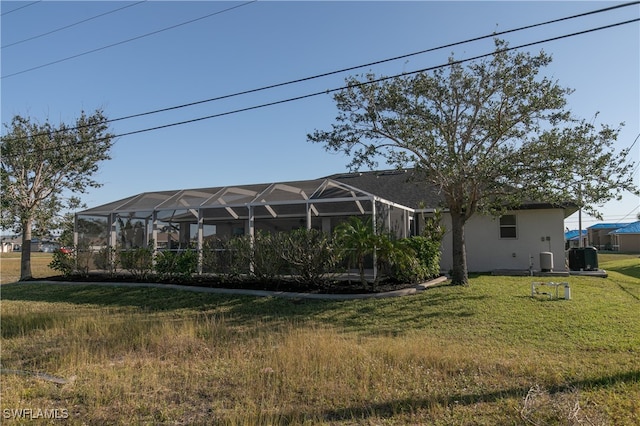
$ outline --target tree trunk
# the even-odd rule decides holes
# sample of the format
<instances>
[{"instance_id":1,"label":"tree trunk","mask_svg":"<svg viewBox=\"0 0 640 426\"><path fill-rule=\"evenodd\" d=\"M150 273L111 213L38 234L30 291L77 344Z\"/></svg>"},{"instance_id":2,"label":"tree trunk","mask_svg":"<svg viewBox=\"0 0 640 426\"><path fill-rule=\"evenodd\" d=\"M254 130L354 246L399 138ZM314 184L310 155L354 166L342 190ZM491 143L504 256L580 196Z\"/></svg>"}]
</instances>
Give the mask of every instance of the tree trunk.
<instances>
[{"instance_id":1,"label":"tree trunk","mask_svg":"<svg viewBox=\"0 0 640 426\"><path fill-rule=\"evenodd\" d=\"M466 219L463 213L451 211L452 221L452 253L453 257L452 284L457 285L468 285L468 277L464 231Z\"/></svg>"},{"instance_id":2,"label":"tree trunk","mask_svg":"<svg viewBox=\"0 0 640 426\"><path fill-rule=\"evenodd\" d=\"M31 264L31 246L32 232L31 228L32 224L31 220L27 220L22 223L22 235L21 258L21 264L20 281L24 281L32 279Z\"/></svg>"}]
</instances>

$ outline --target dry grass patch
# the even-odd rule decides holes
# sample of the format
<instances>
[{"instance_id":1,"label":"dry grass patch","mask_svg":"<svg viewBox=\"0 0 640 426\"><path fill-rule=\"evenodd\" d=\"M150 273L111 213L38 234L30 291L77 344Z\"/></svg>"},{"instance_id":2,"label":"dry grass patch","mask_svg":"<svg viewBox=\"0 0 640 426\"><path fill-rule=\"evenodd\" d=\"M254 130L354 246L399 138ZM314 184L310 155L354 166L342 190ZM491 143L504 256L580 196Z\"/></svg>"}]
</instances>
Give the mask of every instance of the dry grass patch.
<instances>
[{"instance_id":1,"label":"dry grass patch","mask_svg":"<svg viewBox=\"0 0 640 426\"><path fill-rule=\"evenodd\" d=\"M20 277L20 252L13 252L11 253L0 253L0 284L12 283L18 281ZM32 274L34 278L43 278L58 275L58 272L48 267L53 257L52 253L45 253L35 252L31 254Z\"/></svg>"},{"instance_id":2,"label":"dry grass patch","mask_svg":"<svg viewBox=\"0 0 640 426\"><path fill-rule=\"evenodd\" d=\"M470 287L438 287L407 298L335 302L220 296L160 289L26 284L2 285L2 369L45 373L68 380L64 385L27 375L2 374L1 409L32 408L69 410L68 424L397 424L489 424L595 424L632 425L640 422L640 302L634 297L640 284L625 260L620 267L613 262L610 279L571 277L573 301L530 299L527 278L475 276Z\"/></svg>"}]
</instances>

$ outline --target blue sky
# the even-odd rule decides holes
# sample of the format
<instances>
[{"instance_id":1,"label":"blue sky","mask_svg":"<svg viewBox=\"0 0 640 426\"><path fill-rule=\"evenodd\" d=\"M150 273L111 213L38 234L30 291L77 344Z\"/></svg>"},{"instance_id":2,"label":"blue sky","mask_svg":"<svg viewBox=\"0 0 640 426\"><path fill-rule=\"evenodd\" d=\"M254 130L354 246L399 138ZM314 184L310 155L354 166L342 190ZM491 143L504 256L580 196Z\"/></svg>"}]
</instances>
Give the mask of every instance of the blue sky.
<instances>
[{"instance_id":1,"label":"blue sky","mask_svg":"<svg viewBox=\"0 0 640 426\"><path fill-rule=\"evenodd\" d=\"M1 123L8 123L16 113L41 121L72 123L82 110L104 109L110 119L217 97L364 64L514 28L611 6L614 2L547 1L531 2L432 2L322 2L290 1L224 2L211 1L83 2L19 2L1 1ZM82 196L89 207L147 191L308 179L345 171L349 158L325 152L322 146L307 142L306 135L316 129L328 129L338 112L330 94L307 99L119 138L112 151L112 160L102 164L97 178L105 185ZM618 150L631 146L640 132L640 26L638 22L527 48L534 53L543 49L555 58L543 73L576 90L569 99L571 109L576 115L590 120L599 111L596 121L613 125L625 122L617 144ZM348 74L371 72L382 75L392 75L442 64L452 52L459 59L491 52L493 42L489 39L274 89L113 123L110 130L117 134L213 115L340 87ZM640 17L640 6L634 6L503 36L512 46L533 42ZM605 221L634 221L640 205L638 197L626 193L622 201L609 203L601 208ZM631 161L640 162L640 140L633 146ZM565 221L568 228L577 228L576 215ZM585 216L584 227L596 222ZM636 169L635 180L640 185L640 170ZM105 16L72 25L101 14Z\"/></svg>"}]
</instances>

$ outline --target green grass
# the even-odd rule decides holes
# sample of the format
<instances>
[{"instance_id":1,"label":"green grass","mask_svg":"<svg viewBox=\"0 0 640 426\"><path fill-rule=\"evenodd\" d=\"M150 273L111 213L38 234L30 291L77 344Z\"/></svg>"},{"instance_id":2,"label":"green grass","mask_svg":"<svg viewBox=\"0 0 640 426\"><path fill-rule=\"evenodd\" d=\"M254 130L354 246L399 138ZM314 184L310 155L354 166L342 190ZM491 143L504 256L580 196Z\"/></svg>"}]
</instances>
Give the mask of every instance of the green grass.
<instances>
[{"instance_id":1,"label":"green grass","mask_svg":"<svg viewBox=\"0 0 640 426\"><path fill-rule=\"evenodd\" d=\"M518 424L595 424L634 425L640 423L640 261L637 256L602 257L600 266L609 272L609 279L569 276L573 300L530 298L530 278L475 276L468 287L439 286L410 297L348 301L321 301L223 296L157 288L50 285L31 283L6 284L1 286L2 369L38 372L73 380L63 386L31 376L2 374L1 408L66 408L69 414L68 424L398 424L471 425Z\"/></svg>"}]
</instances>

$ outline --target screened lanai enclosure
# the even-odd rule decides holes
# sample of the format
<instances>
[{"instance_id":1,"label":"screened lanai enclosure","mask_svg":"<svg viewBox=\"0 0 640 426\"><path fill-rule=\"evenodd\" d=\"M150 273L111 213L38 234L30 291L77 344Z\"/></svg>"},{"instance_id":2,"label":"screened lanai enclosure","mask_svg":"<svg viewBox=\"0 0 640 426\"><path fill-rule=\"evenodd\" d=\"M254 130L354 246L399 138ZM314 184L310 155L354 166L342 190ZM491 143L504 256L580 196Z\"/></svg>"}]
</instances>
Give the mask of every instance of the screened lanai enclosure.
<instances>
[{"instance_id":1,"label":"screened lanai enclosure","mask_svg":"<svg viewBox=\"0 0 640 426\"><path fill-rule=\"evenodd\" d=\"M413 235L415 209L386 199L345 182L351 175L336 175L336 177L302 181L218 187L143 193L77 213L74 236L76 247L83 247L91 251L96 251L106 248L118 250L146 247L151 243L156 251L178 251L190 249L200 253L212 246L212 242L245 235L253 236L260 232L284 232L302 228L320 230L330 234L337 224L353 216L370 219L375 232L391 233L400 238ZM363 177L362 173L353 176Z\"/></svg>"}]
</instances>

